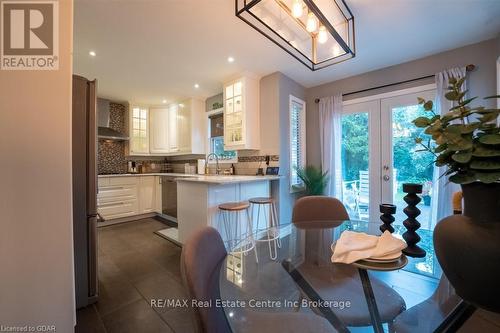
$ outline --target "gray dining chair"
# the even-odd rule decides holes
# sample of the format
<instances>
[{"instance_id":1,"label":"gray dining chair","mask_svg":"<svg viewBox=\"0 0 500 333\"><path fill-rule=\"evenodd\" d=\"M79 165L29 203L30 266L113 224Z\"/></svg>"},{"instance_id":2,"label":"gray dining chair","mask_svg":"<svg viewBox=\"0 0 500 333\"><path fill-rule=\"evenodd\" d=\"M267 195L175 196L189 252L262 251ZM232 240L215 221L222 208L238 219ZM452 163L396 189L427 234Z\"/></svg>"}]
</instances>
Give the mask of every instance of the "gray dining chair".
<instances>
[{"instance_id":1,"label":"gray dining chair","mask_svg":"<svg viewBox=\"0 0 500 333\"><path fill-rule=\"evenodd\" d=\"M220 298L219 279L219 272L222 264L227 254L221 237L216 229L210 227L206 227L197 232L187 240L183 247L181 255L181 272L184 285L192 299L203 300L211 300L214 304L216 299ZM337 332L326 319L314 314L290 312L286 313L280 312L266 312L247 310L243 311L244 325L236 324L235 332L279 332L283 331L295 333L333 333ZM195 308L197 323L197 332L212 333L221 333L232 332L222 307L210 307L206 308Z\"/></svg>"},{"instance_id":2,"label":"gray dining chair","mask_svg":"<svg viewBox=\"0 0 500 333\"><path fill-rule=\"evenodd\" d=\"M333 240L333 234L320 234L314 229L327 228L335 228L350 218L343 204L337 198L322 196L309 196L298 199L293 209L292 221L297 227L310 231L306 236L307 255L312 253L298 269L323 299L350 300L353 306L341 310L333 309L338 318L347 326L359 327L372 325L371 319L357 268L351 265L330 263L331 254L330 245ZM406 307L404 300L400 295L384 282L370 274L370 279L382 322L388 323L391 331L393 321ZM323 269L319 263L333 265Z\"/></svg>"},{"instance_id":3,"label":"gray dining chair","mask_svg":"<svg viewBox=\"0 0 500 333\"><path fill-rule=\"evenodd\" d=\"M182 249L181 256L181 272L183 283L187 291L190 298L205 301L210 301L214 304L219 295L219 274L220 266L227 254L224 244L217 230L210 227L206 227L195 233L187 240ZM220 307L203 307L199 308L194 308L198 332L213 333L221 333L232 332L225 317L224 310Z\"/></svg>"}]
</instances>

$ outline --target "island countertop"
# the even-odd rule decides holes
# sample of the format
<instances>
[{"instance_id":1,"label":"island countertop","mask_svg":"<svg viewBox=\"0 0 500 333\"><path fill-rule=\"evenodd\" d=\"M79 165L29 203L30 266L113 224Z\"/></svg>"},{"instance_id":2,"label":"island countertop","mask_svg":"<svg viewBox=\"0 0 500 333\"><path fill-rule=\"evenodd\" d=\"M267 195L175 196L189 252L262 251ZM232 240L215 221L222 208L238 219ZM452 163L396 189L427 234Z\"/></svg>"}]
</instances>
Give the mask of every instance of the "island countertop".
<instances>
[{"instance_id":1,"label":"island countertop","mask_svg":"<svg viewBox=\"0 0 500 333\"><path fill-rule=\"evenodd\" d=\"M250 175L230 175L226 176L222 175L199 175L196 177L182 177L175 179L179 182L196 182L218 184L222 184L239 183L261 181L268 181L279 180L281 176L275 175L252 176Z\"/></svg>"}]
</instances>

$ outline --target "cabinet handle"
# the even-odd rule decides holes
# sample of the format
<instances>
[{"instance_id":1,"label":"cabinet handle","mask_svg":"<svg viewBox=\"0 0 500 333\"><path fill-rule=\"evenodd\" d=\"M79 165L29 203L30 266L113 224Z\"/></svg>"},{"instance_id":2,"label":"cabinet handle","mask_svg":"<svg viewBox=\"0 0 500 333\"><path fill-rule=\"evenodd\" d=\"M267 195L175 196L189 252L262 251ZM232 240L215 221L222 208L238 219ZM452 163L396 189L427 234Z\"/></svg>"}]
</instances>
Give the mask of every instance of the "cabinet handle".
<instances>
[{"instance_id":1,"label":"cabinet handle","mask_svg":"<svg viewBox=\"0 0 500 333\"><path fill-rule=\"evenodd\" d=\"M111 203L105 203L98 206L100 207L107 207L120 205L124 205L124 202L115 202Z\"/></svg>"}]
</instances>

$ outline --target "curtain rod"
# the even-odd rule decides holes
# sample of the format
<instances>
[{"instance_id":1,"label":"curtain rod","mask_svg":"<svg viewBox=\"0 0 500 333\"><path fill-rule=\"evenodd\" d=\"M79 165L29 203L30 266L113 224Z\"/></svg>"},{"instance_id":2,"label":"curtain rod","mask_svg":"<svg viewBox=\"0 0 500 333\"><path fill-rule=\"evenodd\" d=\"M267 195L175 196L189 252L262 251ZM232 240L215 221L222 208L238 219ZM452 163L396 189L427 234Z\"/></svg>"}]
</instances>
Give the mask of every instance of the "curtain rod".
<instances>
[{"instance_id":1,"label":"curtain rod","mask_svg":"<svg viewBox=\"0 0 500 333\"><path fill-rule=\"evenodd\" d=\"M434 77L436 75L429 75L412 79L397 82L389 84L369 88L351 92L342 94L342 96L347 96L355 94L373 90L402 84L416 81L420 80ZM466 72L470 72L474 70L475 69L475 65L474 64L470 64L466 66ZM315 102L316 104L319 103L320 99L316 97Z\"/></svg>"}]
</instances>

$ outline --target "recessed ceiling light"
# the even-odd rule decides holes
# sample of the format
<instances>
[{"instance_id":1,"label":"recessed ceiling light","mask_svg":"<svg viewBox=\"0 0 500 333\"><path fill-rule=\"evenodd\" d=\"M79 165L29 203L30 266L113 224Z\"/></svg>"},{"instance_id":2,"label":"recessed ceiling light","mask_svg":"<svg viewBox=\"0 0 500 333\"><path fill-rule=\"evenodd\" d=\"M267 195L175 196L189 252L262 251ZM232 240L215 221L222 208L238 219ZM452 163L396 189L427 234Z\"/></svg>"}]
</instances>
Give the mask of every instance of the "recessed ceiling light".
<instances>
[{"instance_id":1,"label":"recessed ceiling light","mask_svg":"<svg viewBox=\"0 0 500 333\"><path fill-rule=\"evenodd\" d=\"M89 51L89 55L93 57L97 56L96 55L96 52L94 51Z\"/></svg>"},{"instance_id":2,"label":"recessed ceiling light","mask_svg":"<svg viewBox=\"0 0 500 333\"><path fill-rule=\"evenodd\" d=\"M194 84L194 88L198 89L200 87L199 84L195 83L197 84Z\"/></svg>"},{"instance_id":3,"label":"recessed ceiling light","mask_svg":"<svg viewBox=\"0 0 500 333\"><path fill-rule=\"evenodd\" d=\"M234 57L230 56L227 58L227 60L229 63L233 63L235 61Z\"/></svg>"},{"instance_id":4,"label":"recessed ceiling light","mask_svg":"<svg viewBox=\"0 0 500 333\"><path fill-rule=\"evenodd\" d=\"M166 98L165 100L164 98L162 101L163 104L166 104L167 102Z\"/></svg>"}]
</instances>

